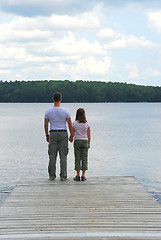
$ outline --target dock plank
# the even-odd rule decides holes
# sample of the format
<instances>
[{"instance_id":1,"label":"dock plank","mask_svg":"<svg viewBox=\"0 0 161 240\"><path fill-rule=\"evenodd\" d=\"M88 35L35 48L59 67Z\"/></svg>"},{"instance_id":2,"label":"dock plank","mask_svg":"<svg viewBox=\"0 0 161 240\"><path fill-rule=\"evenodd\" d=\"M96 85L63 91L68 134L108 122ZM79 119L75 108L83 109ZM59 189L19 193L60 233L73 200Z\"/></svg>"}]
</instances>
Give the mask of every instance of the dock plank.
<instances>
[{"instance_id":1,"label":"dock plank","mask_svg":"<svg viewBox=\"0 0 161 240\"><path fill-rule=\"evenodd\" d=\"M0 239L20 239L24 240L47 239L116 239L161 239L161 206L147 191L134 176L117 176L115 177L106 177L90 178L84 182L76 182L71 179L62 183L58 178L54 182L47 179L24 179L20 181L6 201L0 207Z\"/></svg>"}]
</instances>

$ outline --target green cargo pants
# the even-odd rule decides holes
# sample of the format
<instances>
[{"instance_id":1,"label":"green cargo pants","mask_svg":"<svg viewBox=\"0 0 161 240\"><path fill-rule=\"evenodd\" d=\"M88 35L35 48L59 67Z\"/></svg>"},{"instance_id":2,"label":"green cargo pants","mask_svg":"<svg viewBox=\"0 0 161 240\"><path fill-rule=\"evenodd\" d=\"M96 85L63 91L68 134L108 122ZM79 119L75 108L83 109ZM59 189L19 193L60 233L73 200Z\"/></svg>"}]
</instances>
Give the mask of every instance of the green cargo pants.
<instances>
[{"instance_id":1,"label":"green cargo pants","mask_svg":"<svg viewBox=\"0 0 161 240\"><path fill-rule=\"evenodd\" d=\"M88 141L86 140L75 140L74 143L74 147L75 163L75 170L87 170L88 168Z\"/></svg>"},{"instance_id":2,"label":"green cargo pants","mask_svg":"<svg viewBox=\"0 0 161 240\"><path fill-rule=\"evenodd\" d=\"M51 130L50 134L49 143L48 155L49 153L49 163L48 168L49 176L51 179L55 179L56 177L56 167L57 155L59 151L60 161L60 178L67 178L67 163L68 145L68 136L67 132L52 132Z\"/></svg>"}]
</instances>

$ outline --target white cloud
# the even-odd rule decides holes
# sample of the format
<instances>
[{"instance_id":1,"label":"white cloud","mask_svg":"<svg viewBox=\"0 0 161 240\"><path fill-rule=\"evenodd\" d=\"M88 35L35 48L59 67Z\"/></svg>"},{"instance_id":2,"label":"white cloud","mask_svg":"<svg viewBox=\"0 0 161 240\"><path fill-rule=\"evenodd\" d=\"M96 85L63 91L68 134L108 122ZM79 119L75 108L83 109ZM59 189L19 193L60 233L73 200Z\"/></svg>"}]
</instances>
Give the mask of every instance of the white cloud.
<instances>
[{"instance_id":1,"label":"white cloud","mask_svg":"<svg viewBox=\"0 0 161 240\"><path fill-rule=\"evenodd\" d=\"M76 0L78 1L72 0L22 0L1 0L0 3L0 9L3 11L12 13L21 16L30 16L28 17L35 16L50 16L51 14L66 15L71 15L73 16L83 12L87 12L92 11L92 9L98 4L99 6L100 0L93 0L95 1L87 0Z\"/></svg>"},{"instance_id":2,"label":"white cloud","mask_svg":"<svg viewBox=\"0 0 161 240\"><path fill-rule=\"evenodd\" d=\"M155 70L152 71L152 76L161 76L161 71Z\"/></svg>"},{"instance_id":3,"label":"white cloud","mask_svg":"<svg viewBox=\"0 0 161 240\"><path fill-rule=\"evenodd\" d=\"M84 58L78 61L77 64L76 68L76 72L81 73L83 72L87 74L93 74L91 75L97 74L104 75L108 73L111 65L111 58L109 57L103 57L105 58L101 61L102 60L97 60L93 57L87 57L89 58Z\"/></svg>"},{"instance_id":4,"label":"white cloud","mask_svg":"<svg viewBox=\"0 0 161 240\"><path fill-rule=\"evenodd\" d=\"M98 17L94 16L93 12L88 12L90 13L85 13L81 15L77 16L59 15L55 15L53 14L49 17L38 17L34 18L24 17L17 16L19 17L14 17L9 23L5 25L3 23L4 26L9 27L15 30L31 30L35 29L46 30L74 30L78 31L83 30L96 29L100 27L100 22Z\"/></svg>"},{"instance_id":5,"label":"white cloud","mask_svg":"<svg viewBox=\"0 0 161 240\"><path fill-rule=\"evenodd\" d=\"M3 42L9 41L11 42L18 41L16 42L23 41L40 41L51 38L58 38L58 35L62 37L63 31L82 31L98 29L101 25L99 18L93 13L95 12L87 12L89 13L84 13L78 16L56 15L53 14L49 17L41 17L31 18L27 17L15 16L14 17L9 15L8 18L11 18L10 21L3 23L3 20L0 26L0 41Z\"/></svg>"},{"instance_id":6,"label":"white cloud","mask_svg":"<svg viewBox=\"0 0 161 240\"><path fill-rule=\"evenodd\" d=\"M151 68L147 68L145 72L145 75L148 77L154 77L161 76L161 71L156 69L154 69L150 67Z\"/></svg>"},{"instance_id":7,"label":"white cloud","mask_svg":"<svg viewBox=\"0 0 161 240\"><path fill-rule=\"evenodd\" d=\"M138 70L136 65L129 63L125 66L126 71L128 72L128 76L130 79L134 79L139 77L139 75Z\"/></svg>"},{"instance_id":8,"label":"white cloud","mask_svg":"<svg viewBox=\"0 0 161 240\"><path fill-rule=\"evenodd\" d=\"M161 10L157 10L159 11L153 11L148 13L148 17L149 23L151 27L156 29L160 34L161 32Z\"/></svg>"},{"instance_id":9,"label":"white cloud","mask_svg":"<svg viewBox=\"0 0 161 240\"><path fill-rule=\"evenodd\" d=\"M46 25L53 27L51 28L64 29L70 29L79 31L80 30L95 29L100 27L100 22L98 17L93 14L93 12L87 12L89 13L84 13L80 16L79 17L73 16L75 17L64 15L59 15L61 16L55 15L53 14L48 20L48 24Z\"/></svg>"},{"instance_id":10,"label":"white cloud","mask_svg":"<svg viewBox=\"0 0 161 240\"><path fill-rule=\"evenodd\" d=\"M25 31L27 30L17 30L17 31L9 27L8 26L8 29L6 25L1 26L0 24L0 33L1 31L0 38L0 42L4 42L7 41L12 42L29 41L41 41L46 39L47 38L51 38L53 34L49 31L33 30Z\"/></svg>"},{"instance_id":11,"label":"white cloud","mask_svg":"<svg viewBox=\"0 0 161 240\"><path fill-rule=\"evenodd\" d=\"M21 0L21 4L25 4L23 5L27 4L31 5L29 4L33 5L38 4L42 4L43 2L43 0ZM9 6L20 5L20 1L18 0L4 0L6 1L2 0L3 3ZM48 0L49 4L51 1L52 0Z\"/></svg>"},{"instance_id":12,"label":"white cloud","mask_svg":"<svg viewBox=\"0 0 161 240\"><path fill-rule=\"evenodd\" d=\"M109 50L115 49L128 48L153 48L157 45L156 44L148 40L146 40L144 36L138 37L137 37L133 35L124 36L123 34L119 34L120 38L110 42L107 44L106 45L106 49Z\"/></svg>"},{"instance_id":13,"label":"white cloud","mask_svg":"<svg viewBox=\"0 0 161 240\"><path fill-rule=\"evenodd\" d=\"M65 55L72 56L78 56L99 55L103 55L104 53L101 45L96 41L92 43L88 41L88 40L84 38L79 40L70 32L68 32L63 38L59 40L60 39L51 40L51 41L50 45L44 47L41 51L41 49L37 50L47 54L61 54L61 56L67 56Z\"/></svg>"},{"instance_id":14,"label":"white cloud","mask_svg":"<svg viewBox=\"0 0 161 240\"><path fill-rule=\"evenodd\" d=\"M103 4L106 9L112 8L113 11L113 9L117 9L121 7L131 6L134 7L134 6L145 9L145 8L149 8L153 7L157 8L161 5L159 0L152 0L154 1L148 0L141 1L139 0L117 0L113 1L109 0L59 0L7 0L1 0L0 3L0 8L4 11L13 13L18 15L25 16L49 16L54 13L54 14L58 14L63 15L61 14L74 15L84 12L91 11L95 5L102 4Z\"/></svg>"},{"instance_id":15,"label":"white cloud","mask_svg":"<svg viewBox=\"0 0 161 240\"><path fill-rule=\"evenodd\" d=\"M127 48L137 48L141 47L148 48L154 48L156 45L152 42L148 40L143 36L139 37L137 37L134 35L126 35L116 31L110 28L107 28L103 29L97 34L98 38L107 42L108 40L108 42L105 46L105 47L107 50L111 50Z\"/></svg>"},{"instance_id":16,"label":"white cloud","mask_svg":"<svg viewBox=\"0 0 161 240\"><path fill-rule=\"evenodd\" d=\"M71 65L66 64L62 63L59 63L57 66L59 70L59 72L64 73L64 75L68 73L71 77L72 75L72 79L90 79L92 75L92 78L93 80L98 79L98 76L101 77L109 73L112 66L111 62L111 58L108 56L106 57L105 57L101 60L99 60L94 57L87 57L80 59Z\"/></svg>"},{"instance_id":17,"label":"white cloud","mask_svg":"<svg viewBox=\"0 0 161 240\"><path fill-rule=\"evenodd\" d=\"M0 48L1 62L3 61L3 66L6 67L7 65L12 68L19 67L20 69L26 66L26 64L28 64L32 67L33 62L34 63L37 63L45 61L42 57L34 55L28 53L25 48L21 47L3 47L1 44Z\"/></svg>"},{"instance_id":18,"label":"white cloud","mask_svg":"<svg viewBox=\"0 0 161 240\"><path fill-rule=\"evenodd\" d=\"M103 39L101 40L105 39L106 40L110 38L116 39L117 38L121 38L124 36L122 34L117 32L110 28L107 28L103 29L97 34L98 38Z\"/></svg>"},{"instance_id":19,"label":"white cloud","mask_svg":"<svg viewBox=\"0 0 161 240\"><path fill-rule=\"evenodd\" d=\"M56 80L65 79L76 80L76 79L97 80L101 80L105 81L110 72L112 67L111 58L107 56L108 57L105 57L101 60L99 60L94 57L88 57L82 58L75 60L72 64L67 62L59 62L51 63L50 61L45 63L45 61L40 64L42 65L35 65L35 66L31 68L30 65L25 65L23 69L21 69L21 73L12 75L15 79L26 80L30 80L36 75L34 74L38 74L40 80L41 79L58 79ZM30 77L28 77L28 73L30 70ZM106 74L106 78L104 77Z\"/></svg>"},{"instance_id":20,"label":"white cloud","mask_svg":"<svg viewBox=\"0 0 161 240\"><path fill-rule=\"evenodd\" d=\"M0 73L1 75L5 74L9 74L10 72L11 71L7 70L0 69Z\"/></svg>"}]
</instances>

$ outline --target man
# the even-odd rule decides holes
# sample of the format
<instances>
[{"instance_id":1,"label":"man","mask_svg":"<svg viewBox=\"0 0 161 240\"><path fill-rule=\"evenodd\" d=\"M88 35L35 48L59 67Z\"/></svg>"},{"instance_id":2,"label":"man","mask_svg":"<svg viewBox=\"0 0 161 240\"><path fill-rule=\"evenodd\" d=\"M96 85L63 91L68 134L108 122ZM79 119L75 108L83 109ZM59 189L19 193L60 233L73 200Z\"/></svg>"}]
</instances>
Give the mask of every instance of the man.
<instances>
[{"instance_id":1,"label":"man","mask_svg":"<svg viewBox=\"0 0 161 240\"><path fill-rule=\"evenodd\" d=\"M46 137L46 141L49 142L49 148L48 152L49 156L49 163L48 167L49 179L51 180L55 180L56 176L56 165L57 155L59 151L60 161L60 180L63 181L67 180L67 165L68 143L68 138L66 122L67 123L70 131L70 134L72 134L72 126L71 117L69 112L67 109L60 106L62 100L62 96L61 93L57 92L53 94L53 98L52 99L54 103L54 106L46 111L44 121L44 126ZM50 135L49 137L48 126L50 122Z\"/></svg>"}]
</instances>

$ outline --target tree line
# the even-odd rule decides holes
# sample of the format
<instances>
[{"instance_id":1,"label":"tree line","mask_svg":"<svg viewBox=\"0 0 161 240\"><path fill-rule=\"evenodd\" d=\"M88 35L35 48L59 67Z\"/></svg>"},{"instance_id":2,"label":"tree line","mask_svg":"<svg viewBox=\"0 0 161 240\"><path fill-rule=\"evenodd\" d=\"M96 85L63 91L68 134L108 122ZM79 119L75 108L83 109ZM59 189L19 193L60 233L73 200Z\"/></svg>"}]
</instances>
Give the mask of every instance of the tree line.
<instances>
[{"instance_id":1,"label":"tree line","mask_svg":"<svg viewBox=\"0 0 161 240\"><path fill-rule=\"evenodd\" d=\"M85 81L80 80L74 82L67 80L63 81L51 80L45 80L43 81L14 81L6 82L0 81L0 102L51 102L52 100L51 98L53 93L58 91L62 93L63 97L63 102L161 102L161 87L147 86L123 83L113 82L107 82Z\"/></svg>"}]
</instances>

